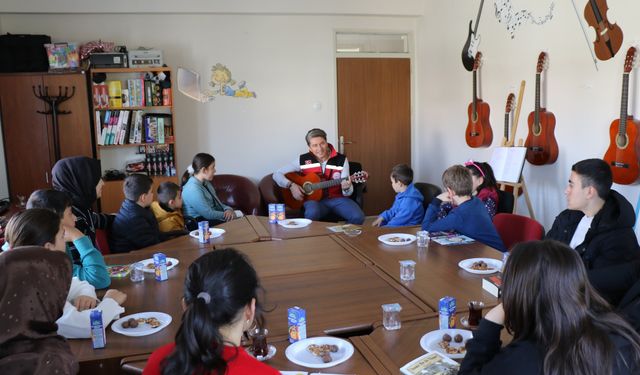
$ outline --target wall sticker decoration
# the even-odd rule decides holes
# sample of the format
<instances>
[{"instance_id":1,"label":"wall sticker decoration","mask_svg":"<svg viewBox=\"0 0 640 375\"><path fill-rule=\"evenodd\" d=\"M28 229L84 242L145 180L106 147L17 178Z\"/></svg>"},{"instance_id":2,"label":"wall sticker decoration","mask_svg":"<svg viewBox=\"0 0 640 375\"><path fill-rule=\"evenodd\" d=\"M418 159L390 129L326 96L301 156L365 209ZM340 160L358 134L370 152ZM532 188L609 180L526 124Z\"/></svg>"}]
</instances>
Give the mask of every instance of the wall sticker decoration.
<instances>
[{"instance_id":1,"label":"wall sticker decoration","mask_svg":"<svg viewBox=\"0 0 640 375\"><path fill-rule=\"evenodd\" d=\"M495 15L499 22L505 25L512 39L515 38L516 31L523 23L528 22L538 25L542 25L544 24L553 18L553 12L555 5L553 1L550 2L548 15L540 16L536 16L530 11L526 9L522 9L517 11L513 10L512 0L495 0L494 4L495 8Z\"/></svg>"}]
</instances>

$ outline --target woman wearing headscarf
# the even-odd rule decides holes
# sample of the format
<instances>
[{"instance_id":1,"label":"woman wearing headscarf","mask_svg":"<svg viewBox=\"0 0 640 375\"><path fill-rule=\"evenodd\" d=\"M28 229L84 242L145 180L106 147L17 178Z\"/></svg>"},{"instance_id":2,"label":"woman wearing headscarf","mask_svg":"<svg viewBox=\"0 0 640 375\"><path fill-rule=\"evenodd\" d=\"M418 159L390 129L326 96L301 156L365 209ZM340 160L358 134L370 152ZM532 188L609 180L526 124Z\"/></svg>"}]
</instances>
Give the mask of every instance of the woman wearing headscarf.
<instances>
[{"instance_id":1,"label":"woman wearing headscarf","mask_svg":"<svg viewBox=\"0 0 640 375\"><path fill-rule=\"evenodd\" d=\"M52 170L52 181L54 189L65 192L71 197L73 202L72 211L76 218L76 228L89 237L94 245L97 247L95 235L96 229L108 229L115 218L111 215L93 212L92 206L101 195L102 189L104 183L101 177L101 170L100 161L96 159L80 156L82 157L71 157L62 159L56 162Z\"/></svg>"},{"instance_id":2,"label":"woman wearing headscarf","mask_svg":"<svg viewBox=\"0 0 640 375\"><path fill-rule=\"evenodd\" d=\"M62 314L71 280L72 267L67 256L64 252L51 251L41 247L24 247L17 251L4 252L0 256L0 328L0 374L33 374L37 375L54 374L77 374L78 364L65 339L58 335L56 321Z\"/></svg>"}]
</instances>

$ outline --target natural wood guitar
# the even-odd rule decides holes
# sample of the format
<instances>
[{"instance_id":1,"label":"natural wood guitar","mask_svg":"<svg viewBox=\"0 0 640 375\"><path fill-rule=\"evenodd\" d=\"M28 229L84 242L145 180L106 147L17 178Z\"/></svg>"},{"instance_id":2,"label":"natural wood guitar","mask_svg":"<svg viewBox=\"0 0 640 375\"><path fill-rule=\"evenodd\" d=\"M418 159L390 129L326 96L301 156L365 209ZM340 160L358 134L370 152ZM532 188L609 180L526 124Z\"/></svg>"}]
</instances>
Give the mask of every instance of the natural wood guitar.
<instances>
[{"instance_id":1,"label":"natural wood guitar","mask_svg":"<svg viewBox=\"0 0 640 375\"><path fill-rule=\"evenodd\" d=\"M482 53L477 51L473 69L473 94L472 101L468 107L468 124L465 131L465 139L468 145L473 148L484 147L490 146L493 140L493 135L489 119L490 115L490 108L488 103L482 101L477 94L477 71L481 63Z\"/></svg>"},{"instance_id":2,"label":"natural wood guitar","mask_svg":"<svg viewBox=\"0 0 640 375\"><path fill-rule=\"evenodd\" d=\"M510 119L514 104L515 100L515 95L512 93L510 93L507 98L506 102L505 111L504 129L503 138L501 146L507 146L510 138L509 136L510 132Z\"/></svg>"},{"instance_id":3,"label":"natural wood guitar","mask_svg":"<svg viewBox=\"0 0 640 375\"><path fill-rule=\"evenodd\" d=\"M621 99L621 107L620 118L613 121L610 127L610 144L603 158L611 168L613 176L613 181L619 184L630 184L636 181L639 175L638 155L640 145L638 142L638 133L639 123L627 114L629 75L635 63L636 53L636 47L630 47L625 58Z\"/></svg>"},{"instance_id":4,"label":"natural wood guitar","mask_svg":"<svg viewBox=\"0 0 640 375\"><path fill-rule=\"evenodd\" d=\"M341 179L322 180L321 177L314 173L310 173L305 175L293 172L285 175L285 177L302 188L305 193L303 201L295 200L289 188L282 188L281 190L284 202L287 206L293 209L300 209L305 201L312 200L318 201L322 199L323 195L323 189L338 185L343 181L350 178L352 183L360 183L365 182L368 178L368 173L364 171L353 173L350 177L339 178Z\"/></svg>"},{"instance_id":5,"label":"natural wood guitar","mask_svg":"<svg viewBox=\"0 0 640 375\"><path fill-rule=\"evenodd\" d=\"M546 52L541 52L538 58L536 76L536 87L535 110L529 114L528 120L529 132L525 142L526 152L526 160L533 165L538 165L553 164L557 159L559 151L557 142L554 135L554 131L556 122L554 114L548 111L540 106L540 83L541 73L547 68L548 62L548 58Z\"/></svg>"}]
</instances>

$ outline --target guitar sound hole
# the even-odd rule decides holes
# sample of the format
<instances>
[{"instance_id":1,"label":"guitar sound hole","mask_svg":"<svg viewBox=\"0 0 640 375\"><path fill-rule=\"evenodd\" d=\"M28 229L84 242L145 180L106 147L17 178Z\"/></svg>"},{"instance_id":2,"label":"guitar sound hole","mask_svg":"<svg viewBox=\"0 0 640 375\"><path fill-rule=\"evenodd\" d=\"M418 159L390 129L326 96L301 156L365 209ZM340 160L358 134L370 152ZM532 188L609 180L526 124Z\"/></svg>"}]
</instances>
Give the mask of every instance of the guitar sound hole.
<instances>
[{"instance_id":1,"label":"guitar sound hole","mask_svg":"<svg viewBox=\"0 0 640 375\"><path fill-rule=\"evenodd\" d=\"M612 161L611 164L612 167L621 168L629 169L629 164L620 162Z\"/></svg>"},{"instance_id":2,"label":"guitar sound hole","mask_svg":"<svg viewBox=\"0 0 640 375\"><path fill-rule=\"evenodd\" d=\"M617 135L616 138L616 144L618 148L623 149L627 147L628 143L628 138L625 133L624 135Z\"/></svg>"},{"instance_id":3,"label":"guitar sound hole","mask_svg":"<svg viewBox=\"0 0 640 375\"><path fill-rule=\"evenodd\" d=\"M471 131L470 136L475 137L475 136L479 136L481 134L478 132L472 132Z\"/></svg>"},{"instance_id":4,"label":"guitar sound hole","mask_svg":"<svg viewBox=\"0 0 640 375\"><path fill-rule=\"evenodd\" d=\"M529 151L530 150L534 152L543 152L544 150L543 148L538 146L533 146L535 147L529 147Z\"/></svg>"}]
</instances>

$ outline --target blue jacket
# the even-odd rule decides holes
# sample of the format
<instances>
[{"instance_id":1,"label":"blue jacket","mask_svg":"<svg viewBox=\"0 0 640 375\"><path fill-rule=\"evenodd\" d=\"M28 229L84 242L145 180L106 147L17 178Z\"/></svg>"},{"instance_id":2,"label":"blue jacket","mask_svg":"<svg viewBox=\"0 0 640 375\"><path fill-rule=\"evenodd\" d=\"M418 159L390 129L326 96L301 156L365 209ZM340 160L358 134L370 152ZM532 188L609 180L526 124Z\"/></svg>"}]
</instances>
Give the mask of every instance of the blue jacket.
<instances>
[{"instance_id":1,"label":"blue jacket","mask_svg":"<svg viewBox=\"0 0 640 375\"><path fill-rule=\"evenodd\" d=\"M383 226L387 226L391 227L396 226L401 226L418 225L422 222L424 214L423 200L424 200L423 196L420 191L415 188L413 183L411 183L404 192L397 193L391 208L379 215L383 218Z\"/></svg>"},{"instance_id":2,"label":"blue jacket","mask_svg":"<svg viewBox=\"0 0 640 375\"><path fill-rule=\"evenodd\" d=\"M474 197L469 200L464 202L459 206L450 211L448 215L440 219L437 216L442 201L435 197L427 209L421 229L433 232L438 231L448 231L453 230L494 248L503 252L507 251L493 224L484 204L480 199Z\"/></svg>"},{"instance_id":3,"label":"blue jacket","mask_svg":"<svg viewBox=\"0 0 640 375\"><path fill-rule=\"evenodd\" d=\"M110 249L112 253L120 253L135 250L154 245L161 242L159 227L154 215L150 209L142 207L132 200L125 199L113 223L110 236Z\"/></svg>"},{"instance_id":4,"label":"blue jacket","mask_svg":"<svg viewBox=\"0 0 640 375\"><path fill-rule=\"evenodd\" d=\"M224 221L224 211L232 208L222 203L217 196L213 185L207 180L201 182L192 175L184 186L182 191L183 207L183 216L192 218L201 217L210 220L217 220Z\"/></svg>"}]
</instances>

